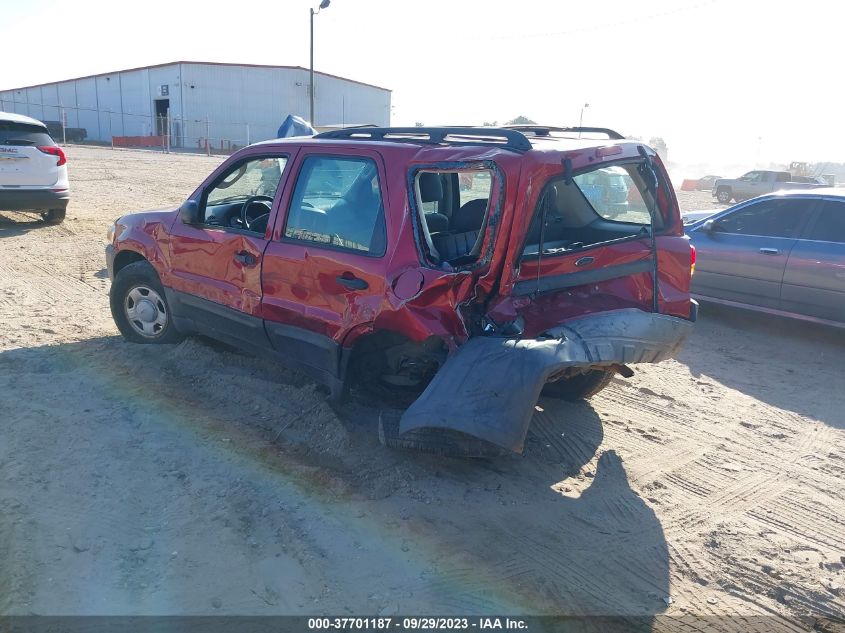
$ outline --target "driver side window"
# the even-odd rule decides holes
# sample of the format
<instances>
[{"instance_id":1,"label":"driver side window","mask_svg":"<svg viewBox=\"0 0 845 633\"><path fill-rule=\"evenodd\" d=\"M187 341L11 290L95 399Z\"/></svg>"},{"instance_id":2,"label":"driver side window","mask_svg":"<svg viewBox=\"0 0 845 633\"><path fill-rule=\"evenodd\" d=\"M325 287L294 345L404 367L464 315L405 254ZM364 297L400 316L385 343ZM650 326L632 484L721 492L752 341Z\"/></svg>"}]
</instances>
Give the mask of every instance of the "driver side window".
<instances>
[{"instance_id":1,"label":"driver side window","mask_svg":"<svg viewBox=\"0 0 845 633\"><path fill-rule=\"evenodd\" d=\"M240 229L263 234L266 228L273 200L276 194L287 159L282 156L252 158L235 165L219 178L214 183L205 193L201 213L202 223L211 227Z\"/></svg>"}]
</instances>

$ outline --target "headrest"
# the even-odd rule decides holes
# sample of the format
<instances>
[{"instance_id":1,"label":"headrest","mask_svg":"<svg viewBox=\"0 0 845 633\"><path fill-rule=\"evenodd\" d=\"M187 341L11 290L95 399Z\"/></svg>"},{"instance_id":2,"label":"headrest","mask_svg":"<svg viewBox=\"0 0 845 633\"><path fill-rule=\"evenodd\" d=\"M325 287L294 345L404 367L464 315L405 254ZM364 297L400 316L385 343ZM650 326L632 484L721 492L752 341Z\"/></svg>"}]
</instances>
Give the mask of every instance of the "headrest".
<instances>
[{"instance_id":1,"label":"headrest","mask_svg":"<svg viewBox=\"0 0 845 633\"><path fill-rule=\"evenodd\" d=\"M449 220L446 215L439 213L427 213L425 216L426 223L430 233L446 232L449 228Z\"/></svg>"},{"instance_id":2,"label":"headrest","mask_svg":"<svg viewBox=\"0 0 845 633\"><path fill-rule=\"evenodd\" d=\"M487 208L488 199L475 199L467 202L454 214L452 229L457 232L476 231L480 229L483 223Z\"/></svg>"},{"instance_id":3,"label":"headrest","mask_svg":"<svg viewBox=\"0 0 845 633\"><path fill-rule=\"evenodd\" d=\"M419 175L419 183L421 203L439 201L443 199L443 189L439 173L424 172Z\"/></svg>"}]
</instances>

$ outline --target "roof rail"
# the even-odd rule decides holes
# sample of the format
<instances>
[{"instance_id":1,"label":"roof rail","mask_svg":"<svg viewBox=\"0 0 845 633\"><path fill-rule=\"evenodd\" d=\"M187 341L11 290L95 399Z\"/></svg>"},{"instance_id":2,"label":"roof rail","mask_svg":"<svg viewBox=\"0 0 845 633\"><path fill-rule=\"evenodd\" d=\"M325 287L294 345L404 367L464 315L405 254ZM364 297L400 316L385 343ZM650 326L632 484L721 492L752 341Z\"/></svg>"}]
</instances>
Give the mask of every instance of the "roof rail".
<instances>
[{"instance_id":1,"label":"roof rail","mask_svg":"<svg viewBox=\"0 0 845 633\"><path fill-rule=\"evenodd\" d=\"M317 134L312 138L343 140L371 140L397 142L461 145L498 145L505 149L517 152L525 152L532 149L531 143L520 130L501 128L459 127L371 127L369 128L351 128L327 131Z\"/></svg>"},{"instance_id":2,"label":"roof rail","mask_svg":"<svg viewBox=\"0 0 845 633\"><path fill-rule=\"evenodd\" d=\"M551 132L568 133L598 133L607 135L608 138L614 140L623 140L625 136L609 128L597 127L563 127L536 125L518 125L504 126L504 129L530 133L535 136L542 137L551 137Z\"/></svg>"}]
</instances>

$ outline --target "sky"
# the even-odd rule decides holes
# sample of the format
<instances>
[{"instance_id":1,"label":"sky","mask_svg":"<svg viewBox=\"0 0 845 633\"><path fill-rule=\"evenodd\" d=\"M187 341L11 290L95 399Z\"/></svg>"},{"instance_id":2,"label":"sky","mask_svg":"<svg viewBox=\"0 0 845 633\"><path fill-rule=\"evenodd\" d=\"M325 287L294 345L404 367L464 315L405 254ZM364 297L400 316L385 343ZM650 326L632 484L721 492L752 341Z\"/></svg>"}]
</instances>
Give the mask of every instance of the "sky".
<instances>
[{"instance_id":1,"label":"sky","mask_svg":"<svg viewBox=\"0 0 845 633\"><path fill-rule=\"evenodd\" d=\"M841 49L845 31L845 3L834 0L806 0L791 3L756 0L675 0L576 2L548 0L335 0L315 17L315 69L392 89L392 125L502 123L520 115L548 125L577 125L583 109L583 124L614 128L627 135L666 140L670 161L700 169L763 166L792 161L845 161L845 128L842 124L845 78ZM0 0L4 51L22 51L16 62L0 65L0 90L98 73L179 60L309 66L309 8L318 6L320 0L249 0L245 2L54 0Z\"/></svg>"}]
</instances>

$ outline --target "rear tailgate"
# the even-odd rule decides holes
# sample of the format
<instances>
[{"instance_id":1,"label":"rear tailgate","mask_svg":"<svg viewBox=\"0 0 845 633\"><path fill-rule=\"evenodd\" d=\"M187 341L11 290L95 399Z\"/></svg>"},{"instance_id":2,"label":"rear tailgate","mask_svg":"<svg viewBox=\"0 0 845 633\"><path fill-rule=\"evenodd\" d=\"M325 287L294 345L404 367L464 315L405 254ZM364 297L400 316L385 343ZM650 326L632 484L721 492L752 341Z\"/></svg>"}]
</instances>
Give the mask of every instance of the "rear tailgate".
<instances>
[{"instance_id":1,"label":"rear tailgate","mask_svg":"<svg viewBox=\"0 0 845 633\"><path fill-rule=\"evenodd\" d=\"M536 197L525 201L528 227L520 236L512 236L509 255L514 273L500 285L498 296L491 301L487 315L493 327L502 331L521 331L526 337L534 337L571 319L593 313L632 308L687 318L690 314L689 290L691 253L688 241L684 238L676 200L660 160L652 156L652 166L657 179L656 187L650 183L649 164L631 143L614 153L610 162L596 161L601 155L581 156L557 164L542 181L533 185ZM628 186L624 203L607 188Z\"/></svg>"},{"instance_id":2,"label":"rear tailgate","mask_svg":"<svg viewBox=\"0 0 845 633\"><path fill-rule=\"evenodd\" d=\"M57 183L60 173L57 156L43 152L38 147L54 147L55 143L43 127L22 123L0 120L0 187L49 187Z\"/></svg>"}]
</instances>

